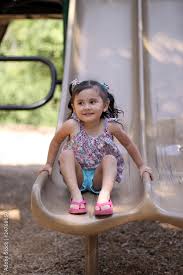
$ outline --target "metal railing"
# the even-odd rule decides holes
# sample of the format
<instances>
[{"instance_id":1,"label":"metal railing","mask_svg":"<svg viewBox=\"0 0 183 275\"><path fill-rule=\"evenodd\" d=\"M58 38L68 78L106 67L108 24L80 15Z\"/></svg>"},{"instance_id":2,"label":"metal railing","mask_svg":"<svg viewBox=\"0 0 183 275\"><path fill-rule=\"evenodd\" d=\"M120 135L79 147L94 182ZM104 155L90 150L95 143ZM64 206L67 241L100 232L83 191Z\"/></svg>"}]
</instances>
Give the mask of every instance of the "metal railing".
<instances>
[{"instance_id":1,"label":"metal railing","mask_svg":"<svg viewBox=\"0 0 183 275\"><path fill-rule=\"evenodd\" d=\"M57 73L56 69L54 65L51 61L44 57L32 56L21 57L7 56L0 56L0 62L12 62L16 61L20 62L24 61L33 62L40 62L44 64L49 68L51 76L51 85L48 94L43 98L42 99L31 104L26 104L18 105L14 104L0 105L0 110L31 110L36 109L44 105L51 100L53 96L55 91L56 85L60 85L62 84L62 80L58 80L57 77Z\"/></svg>"}]
</instances>

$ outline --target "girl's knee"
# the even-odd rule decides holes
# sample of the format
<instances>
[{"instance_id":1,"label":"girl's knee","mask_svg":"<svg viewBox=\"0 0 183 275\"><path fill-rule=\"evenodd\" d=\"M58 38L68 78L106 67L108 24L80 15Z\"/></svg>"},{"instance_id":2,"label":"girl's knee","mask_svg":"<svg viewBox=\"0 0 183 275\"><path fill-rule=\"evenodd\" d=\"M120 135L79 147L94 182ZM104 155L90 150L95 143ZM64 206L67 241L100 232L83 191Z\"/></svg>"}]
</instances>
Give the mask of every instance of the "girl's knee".
<instances>
[{"instance_id":1,"label":"girl's knee","mask_svg":"<svg viewBox=\"0 0 183 275\"><path fill-rule=\"evenodd\" d=\"M72 150L66 150L62 151L59 157L59 163L62 163L69 158L75 157L74 156L74 154Z\"/></svg>"},{"instance_id":2,"label":"girl's knee","mask_svg":"<svg viewBox=\"0 0 183 275\"><path fill-rule=\"evenodd\" d=\"M102 164L107 165L105 164L109 164L115 167L117 166L117 162L116 158L112 155L105 155L102 161Z\"/></svg>"}]
</instances>

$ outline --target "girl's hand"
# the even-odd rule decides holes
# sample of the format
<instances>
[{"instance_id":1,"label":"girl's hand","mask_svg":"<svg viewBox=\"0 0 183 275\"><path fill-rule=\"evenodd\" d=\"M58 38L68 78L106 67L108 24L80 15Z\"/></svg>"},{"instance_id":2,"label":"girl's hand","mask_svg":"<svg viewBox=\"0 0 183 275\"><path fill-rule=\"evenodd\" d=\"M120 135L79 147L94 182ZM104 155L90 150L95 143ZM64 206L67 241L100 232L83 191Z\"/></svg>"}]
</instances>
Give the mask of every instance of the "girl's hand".
<instances>
[{"instance_id":1,"label":"girl's hand","mask_svg":"<svg viewBox=\"0 0 183 275\"><path fill-rule=\"evenodd\" d=\"M140 175L142 179L144 173L147 172L149 175L151 180L155 179L154 178L152 172L152 170L149 166L143 165L139 168L140 172Z\"/></svg>"},{"instance_id":2,"label":"girl's hand","mask_svg":"<svg viewBox=\"0 0 183 275\"><path fill-rule=\"evenodd\" d=\"M51 176L52 170L52 166L50 164L46 164L39 170L39 174L44 171L47 171L49 176L50 174Z\"/></svg>"}]
</instances>

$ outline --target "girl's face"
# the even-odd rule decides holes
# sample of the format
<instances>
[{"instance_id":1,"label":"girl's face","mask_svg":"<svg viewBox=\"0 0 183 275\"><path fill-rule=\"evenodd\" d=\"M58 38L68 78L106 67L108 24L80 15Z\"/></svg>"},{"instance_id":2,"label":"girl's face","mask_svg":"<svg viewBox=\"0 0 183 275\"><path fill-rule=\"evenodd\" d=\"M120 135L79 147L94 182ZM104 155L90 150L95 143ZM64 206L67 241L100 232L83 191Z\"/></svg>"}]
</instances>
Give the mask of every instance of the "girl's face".
<instances>
[{"instance_id":1,"label":"girl's face","mask_svg":"<svg viewBox=\"0 0 183 275\"><path fill-rule=\"evenodd\" d=\"M72 105L73 110L76 114L79 119L83 122L91 122L100 121L101 116L103 112L107 111L109 104L109 102L104 102L100 95L98 91L93 88L88 88L75 95L74 101Z\"/></svg>"}]
</instances>

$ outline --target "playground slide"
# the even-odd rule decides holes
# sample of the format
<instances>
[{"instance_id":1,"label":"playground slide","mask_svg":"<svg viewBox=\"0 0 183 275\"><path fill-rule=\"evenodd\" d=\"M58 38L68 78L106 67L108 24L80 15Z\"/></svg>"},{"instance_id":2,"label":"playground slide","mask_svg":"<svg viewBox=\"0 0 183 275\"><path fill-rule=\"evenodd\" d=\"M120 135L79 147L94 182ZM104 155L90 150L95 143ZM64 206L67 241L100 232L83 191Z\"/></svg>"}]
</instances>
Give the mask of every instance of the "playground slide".
<instances>
[{"instance_id":1,"label":"playground slide","mask_svg":"<svg viewBox=\"0 0 183 275\"><path fill-rule=\"evenodd\" d=\"M149 164L152 165L156 174L156 180L152 187L152 197L154 204L158 207L160 212L168 214L177 217L183 217L183 125L183 110L182 106L183 100L183 76L182 72L183 66L183 27L182 29L183 20L182 16L183 10L183 1L166 1L166 5L163 1L151 1L145 2L147 3L144 7L144 13L146 16L144 19L145 32L144 37L145 57L146 85L145 101L147 122L146 131L146 137L148 148L147 154Z\"/></svg>"},{"instance_id":2,"label":"playground slide","mask_svg":"<svg viewBox=\"0 0 183 275\"><path fill-rule=\"evenodd\" d=\"M124 175L121 184L116 184L111 196L114 206L114 214L107 218L97 218L93 215L96 196L89 193L83 194L88 203L88 214L79 216L68 214L69 200L69 195L59 171L57 160L55 161L52 178L48 177L46 172L41 173L34 184L32 192L32 211L38 222L42 225L61 232L73 234L93 235L130 221L148 219L159 220L183 227L183 204L181 200L183 193L183 178L182 165L183 154L181 144L183 136L183 131L181 103L183 100L181 96L181 72L183 61L183 46L181 39L183 32L181 27L183 6L179 1L166 1L170 5L166 5L161 1L146 1L140 13L141 6L137 5L138 1L101 1L71 0L70 3L64 74L61 103L58 118L58 129L67 116L67 104L69 99L68 86L69 82L77 76L80 80L89 79L95 79L108 84L115 97L117 104L124 112L124 123L128 133L140 149L144 157L153 168L155 172L155 180L151 184L148 177L144 177L143 181L139 178L139 173L133 162L124 149L122 148L126 164ZM139 40L139 19L144 14L144 55ZM145 79L144 86L140 83Z\"/></svg>"}]
</instances>

